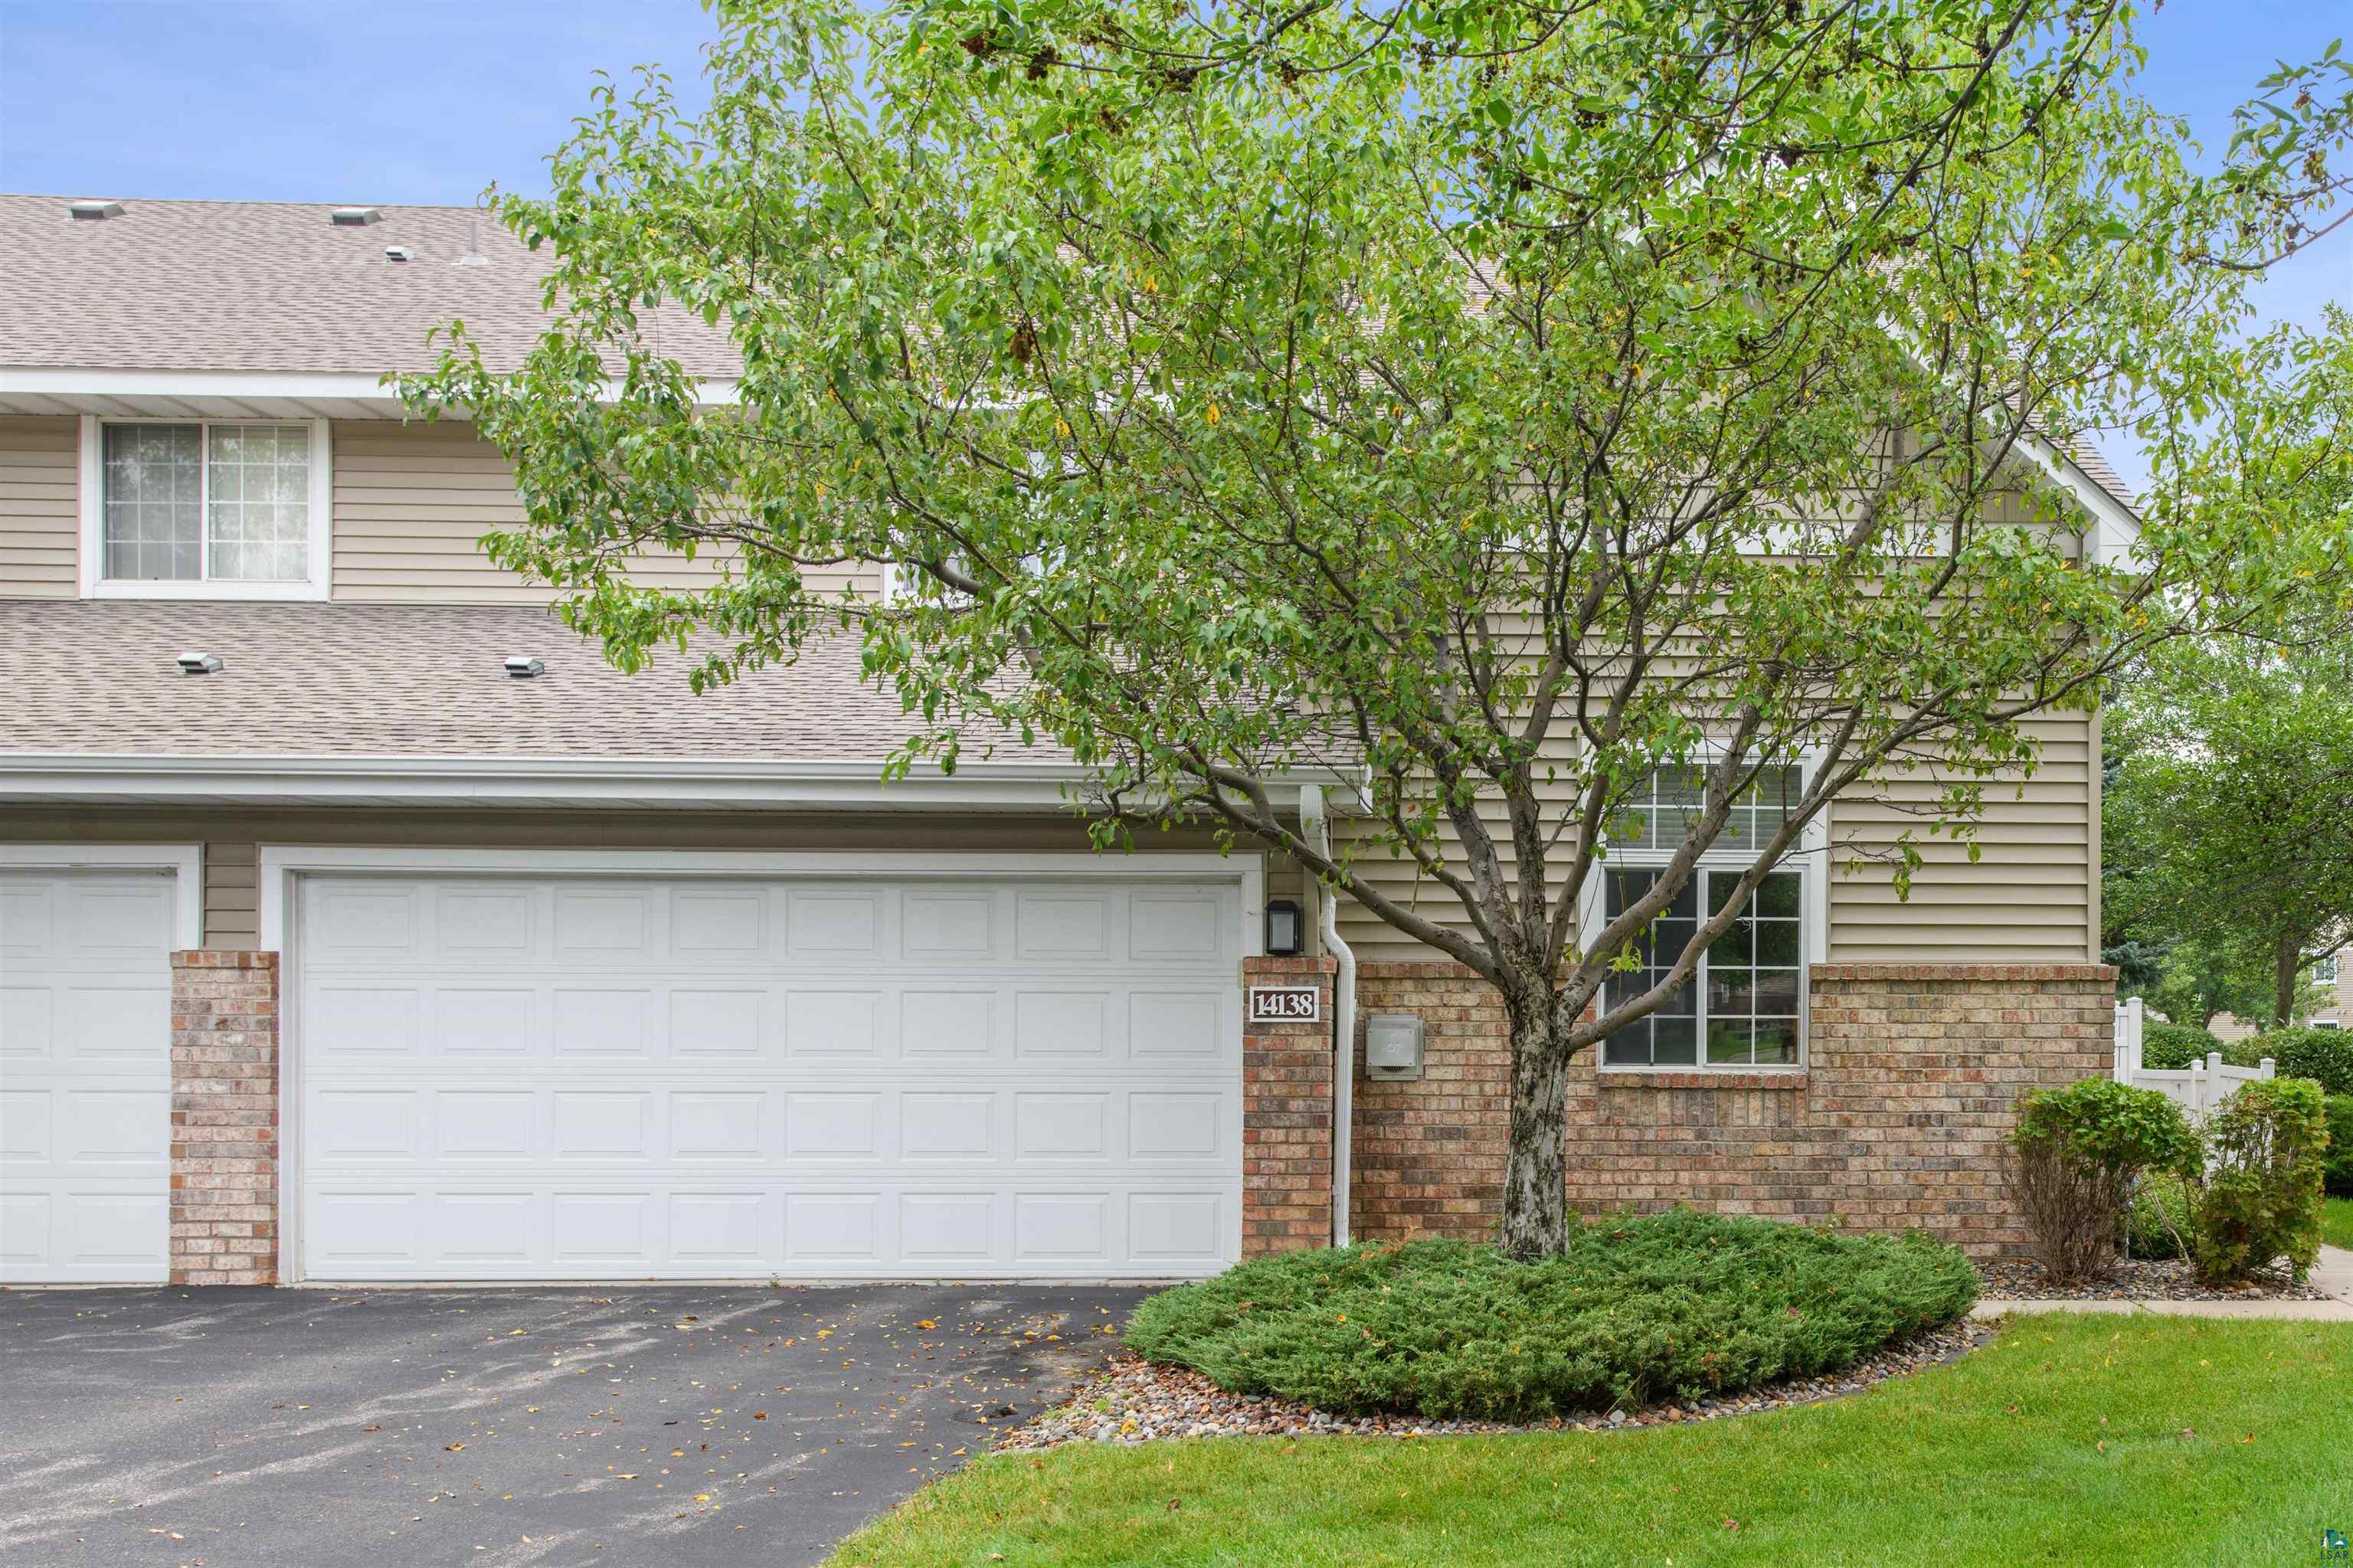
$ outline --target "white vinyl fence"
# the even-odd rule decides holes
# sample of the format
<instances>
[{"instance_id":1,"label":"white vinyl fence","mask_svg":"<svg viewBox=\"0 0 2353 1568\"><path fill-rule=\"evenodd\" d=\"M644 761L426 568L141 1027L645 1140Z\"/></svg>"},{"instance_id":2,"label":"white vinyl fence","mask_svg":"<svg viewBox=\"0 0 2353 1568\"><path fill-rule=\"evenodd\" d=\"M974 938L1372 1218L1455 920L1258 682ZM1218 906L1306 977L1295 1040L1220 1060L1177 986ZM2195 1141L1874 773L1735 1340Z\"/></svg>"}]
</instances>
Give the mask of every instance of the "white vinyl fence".
<instances>
[{"instance_id":1,"label":"white vinyl fence","mask_svg":"<svg viewBox=\"0 0 2353 1568\"><path fill-rule=\"evenodd\" d=\"M2126 1085L2160 1091L2179 1105L2193 1122L2202 1121L2209 1112L2249 1081L2273 1079L2275 1069L2274 1060L2265 1056L2255 1068L2227 1065L2216 1052L2181 1070L2154 1070L2143 1065L2144 1003L2136 997L2117 1004L2115 1010L2115 1080Z\"/></svg>"}]
</instances>

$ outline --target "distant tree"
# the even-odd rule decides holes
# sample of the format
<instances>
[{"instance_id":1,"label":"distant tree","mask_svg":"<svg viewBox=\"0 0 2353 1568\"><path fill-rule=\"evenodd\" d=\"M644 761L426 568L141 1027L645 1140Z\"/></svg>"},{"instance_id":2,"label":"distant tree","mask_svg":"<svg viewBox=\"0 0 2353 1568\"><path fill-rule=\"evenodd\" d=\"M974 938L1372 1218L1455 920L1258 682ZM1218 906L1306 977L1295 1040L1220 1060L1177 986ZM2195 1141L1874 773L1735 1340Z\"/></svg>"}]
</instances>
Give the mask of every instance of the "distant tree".
<instances>
[{"instance_id":1,"label":"distant tree","mask_svg":"<svg viewBox=\"0 0 2353 1568\"><path fill-rule=\"evenodd\" d=\"M2079 0L1704 0L1171 5L1157 0L726 0L707 111L686 121L662 81L605 93L554 161L545 199L498 198L498 215L553 258L551 330L518 373L492 372L460 330L415 405L471 417L513 461L527 521L490 541L501 563L560 586L567 616L625 666L699 638L701 683L732 679L845 628L910 714L899 765L1050 738L1097 770L1086 807L1105 843L1141 822L1199 821L1291 856L1375 916L1492 982L1509 1021L1511 1107L1502 1243L1521 1255L1568 1245L1562 1118L1574 1058L1672 998L1835 795L1922 767L1947 781L1931 824L1967 834L1987 787L2035 767L2037 716L2092 706L2116 672L2174 638L2224 632L2292 591L2335 591L2351 569L2340 525L2304 506L2264 462L2204 462L2218 409L2229 432L2301 431L2332 407L2299 342L2242 340L2245 278L2299 243L2345 128L2312 115L2198 175L2182 130L2134 96L2130 9ZM2159 453L2137 556L2086 554L2051 449L2094 427L2130 427ZM1591 928L1583 896L1657 778L1686 795L1669 865ZM704 405L649 311L667 302L728 335L744 366L724 408ZM1327 851L1277 811L1273 778L1303 769L1353 781L1354 849ZM625 564L644 545L726 550L730 570L701 591L642 588ZM1738 848L1741 870L1671 941L1655 938L1706 852ZM892 565L903 592L846 603L803 570L846 560ZM1451 902L1445 919L1359 868L1358 855L1401 856ZM1751 808L1801 752L1817 766L1767 813Z\"/></svg>"},{"instance_id":2,"label":"distant tree","mask_svg":"<svg viewBox=\"0 0 2353 1568\"><path fill-rule=\"evenodd\" d=\"M2353 938L2353 637L2337 635L2302 645L2254 642L2219 647L2179 645L2159 655L2131 686L2111 722L2126 741L2124 760L2104 795L2104 848L2119 873L2107 884L2116 919L2141 936L2171 938L2146 994L2178 1022L2207 1022L2216 1012L2284 1024L2296 1015L2312 961Z\"/></svg>"}]
</instances>

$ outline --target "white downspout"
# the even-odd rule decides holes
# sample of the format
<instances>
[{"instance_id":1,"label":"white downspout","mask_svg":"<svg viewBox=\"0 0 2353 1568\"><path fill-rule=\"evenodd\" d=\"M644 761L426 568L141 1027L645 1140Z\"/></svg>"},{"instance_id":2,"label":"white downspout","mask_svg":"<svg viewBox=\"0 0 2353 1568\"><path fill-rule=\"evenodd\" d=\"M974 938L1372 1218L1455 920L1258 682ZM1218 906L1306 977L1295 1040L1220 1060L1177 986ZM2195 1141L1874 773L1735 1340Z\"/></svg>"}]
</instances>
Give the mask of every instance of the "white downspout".
<instances>
[{"instance_id":1,"label":"white downspout","mask_svg":"<svg viewBox=\"0 0 2353 1568\"><path fill-rule=\"evenodd\" d=\"M1337 931L1338 892L1312 882L1319 909L1319 927L1324 946L1335 956L1333 1161L1332 1245L1344 1247L1351 1244L1350 1202L1352 1178L1353 1087L1356 957ZM1318 786L1303 786L1300 792L1300 814L1303 836L1328 858L1331 842L1323 791Z\"/></svg>"}]
</instances>

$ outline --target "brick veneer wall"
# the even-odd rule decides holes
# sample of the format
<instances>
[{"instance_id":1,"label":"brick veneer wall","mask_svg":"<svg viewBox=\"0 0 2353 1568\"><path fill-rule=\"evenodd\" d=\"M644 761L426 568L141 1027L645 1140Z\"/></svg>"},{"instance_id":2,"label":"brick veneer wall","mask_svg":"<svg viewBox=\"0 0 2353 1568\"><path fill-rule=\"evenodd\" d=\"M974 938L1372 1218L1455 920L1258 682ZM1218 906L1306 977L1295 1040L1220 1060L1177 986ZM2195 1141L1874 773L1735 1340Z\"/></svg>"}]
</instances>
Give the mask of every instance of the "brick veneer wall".
<instances>
[{"instance_id":1,"label":"brick veneer wall","mask_svg":"<svg viewBox=\"0 0 2353 1568\"><path fill-rule=\"evenodd\" d=\"M1503 1172L1507 1150L1509 1033L1497 991L1471 970L1451 962L1368 962L1359 966L1357 994L1359 1034L1351 1054L1354 1086L1351 1216L1352 1236L1359 1241L1431 1234L1488 1239L1500 1219ZM1424 1077L1415 1081L1371 1080L1362 1076L1361 1019L1377 1012L1413 1012L1424 1021Z\"/></svg>"},{"instance_id":2,"label":"brick veneer wall","mask_svg":"<svg viewBox=\"0 0 2353 1568\"><path fill-rule=\"evenodd\" d=\"M1799 1074L1599 1075L1588 1053L1579 1058L1567 1107L1569 1201L1581 1213L1690 1206L1886 1231L1919 1225L1982 1256L2023 1250L2023 1229L2002 1195L1997 1150L2020 1091L2104 1073L2111 1058L2114 971L2103 966L1814 965L1808 1068ZM1508 1037L1498 997L1467 971L1448 964L1366 964L1359 976L1359 1012L1419 1012L1428 1025L1428 1075L1414 1083L1357 1083L1352 1213L1358 1236L1490 1235L1498 1218L1507 1113Z\"/></svg>"},{"instance_id":3,"label":"brick veneer wall","mask_svg":"<svg viewBox=\"0 0 2353 1568\"><path fill-rule=\"evenodd\" d=\"M1245 1256L1325 1245L1331 1241L1334 1093L1331 965L1319 959L1258 958L1242 961L1242 984L1315 984L1320 991L1322 1022L1296 1024L1246 1024L1243 1044L1243 1139L1242 1251Z\"/></svg>"},{"instance_id":4,"label":"brick veneer wall","mask_svg":"<svg viewBox=\"0 0 2353 1568\"><path fill-rule=\"evenodd\" d=\"M171 1036L170 1277L174 1283L263 1285L274 1283L278 1274L278 1058L280 1004L278 954L270 952L184 951L172 954Z\"/></svg>"}]
</instances>

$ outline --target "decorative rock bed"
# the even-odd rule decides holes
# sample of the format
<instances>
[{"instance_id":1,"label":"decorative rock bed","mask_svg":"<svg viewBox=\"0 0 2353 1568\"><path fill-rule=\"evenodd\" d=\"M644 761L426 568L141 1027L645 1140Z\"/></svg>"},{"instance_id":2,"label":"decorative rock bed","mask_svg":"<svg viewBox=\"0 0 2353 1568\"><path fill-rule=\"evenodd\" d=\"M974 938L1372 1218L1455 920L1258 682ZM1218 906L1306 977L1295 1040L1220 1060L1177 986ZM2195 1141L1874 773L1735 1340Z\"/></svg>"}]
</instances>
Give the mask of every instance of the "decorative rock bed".
<instances>
[{"instance_id":1,"label":"decorative rock bed","mask_svg":"<svg viewBox=\"0 0 2353 1568\"><path fill-rule=\"evenodd\" d=\"M1118 1351L1105 1369L1073 1391L1070 1402L1007 1434L997 1444L1002 1450L1039 1449L1086 1441L1132 1445L1160 1439L1224 1436L1365 1436L1403 1437L1576 1430L1601 1431L1679 1424L1789 1408L1859 1393L1883 1381L1952 1361L1989 1340L1990 1332L1958 1322L1892 1345L1838 1373L1768 1385L1721 1398L1666 1400L1638 1410L1618 1409L1521 1426L1472 1421L1438 1421L1413 1415L1343 1416L1282 1399L1231 1393L1192 1371L1155 1365L1131 1351Z\"/></svg>"},{"instance_id":2,"label":"decorative rock bed","mask_svg":"<svg viewBox=\"0 0 2353 1568\"><path fill-rule=\"evenodd\" d=\"M2119 1260L2111 1277L2062 1287L2049 1284L2039 1263L2012 1259L1978 1265L1985 1282L1984 1297L2020 1299L2222 1301L2265 1300L2328 1300L2327 1293L2308 1283L2297 1284L2285 1270L2261 1272L2248 1281L2220 1288L2201 1284L2187 1260Z\"/></svg>"}]
</instances>

